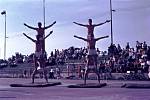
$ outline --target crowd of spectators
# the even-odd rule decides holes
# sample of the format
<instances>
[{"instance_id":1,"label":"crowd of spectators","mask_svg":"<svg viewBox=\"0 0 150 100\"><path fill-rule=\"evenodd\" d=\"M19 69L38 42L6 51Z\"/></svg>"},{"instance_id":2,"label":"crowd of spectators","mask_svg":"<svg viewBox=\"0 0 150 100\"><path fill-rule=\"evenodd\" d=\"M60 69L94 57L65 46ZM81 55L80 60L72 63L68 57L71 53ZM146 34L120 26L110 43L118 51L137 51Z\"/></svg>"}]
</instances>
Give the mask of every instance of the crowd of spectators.
<instances>
[{"instance_id":1,"label":"crowd of spectators","mask_svg":"<svg viewBox=\"0 0 150 100\"><path fill-rule=\"evenodd\" d=\"M16 67L18 63L19 64L20 64L24 62L23 59L24 61L24 55L20 54L17 52L14 57L14 55L11 57L7 59L9 60L0 59L0 68L3 68L8 66L12 67Z\"/></svg>"},{"instance_id":2,"label":"crowd of spectators","mask_svg":"<svg viewBox=\"0 0 150 100\"><path fill-rule=\"evenodd\" d=\"M53 64L56 63L54 64L58 63L56 64L62 64L62 65L68 61L71 60L84 60L82 59L86 57L87 49L85 48L80 48L70 47L70 48L63 50L60 51L55 49L54 53L53 51L50 53L50 57L48 58L48 62L52 62Z\"/></svg>"},{"instance_id":3,"label":"crowd of spectators","mask_svg":"<svg viewBox=\"0 0 150 100\"><path fill-rule=\"evenodd\" d=\"M115 73L125 73L128 71L134 71L136 74L139 70L141 72L148 73L148 71L150 63L150 48L145 41L142 43L138 41L136 41L136 45L135 48L131 48L129 42L127 44L124 48L121 48L121 47L118 43L117 47L115 44L111 44L109 48L108 46L108 51L101 51L97 48L98 59L99 65L100 70L105 71L107 70L108 71ZM77 60L81 62L86 63L85 60L87 53L87 48L78 48L70 47L70 48L63 50L59 51L59 50L52 51L49 58L48 59L49 62L53 62L59 64L63 64L68 61L71 60Z\"/></svg>"},{"instance_id":4,"label":"crowd of spectators","mask_svg":"<svg viewBox=\"0 0 150 100\"><path fill-rule=\"evenodd\" d=\"M128 71L133 71L137 72L140 71L145 73L145 72L147 73L149 68L150 62L150 46L148 46L146 42L141 43L138 41L136 41L136 44L135 48L131 48L129 42L127 44L124 48L120 48L122 47L118 44L117 47L115 44L111 44L108 48L108 51L100 51L97 47L98 60L99 64L98 65L100 70L103 71L109 71L115 73L125 73ZM87 48L80 48L70 47L70 48L62 50L55 49L55 50L50 52L48 57L47 58L47 65L51 65L49 66L56 65L63 65L70 61L79 61L82 63L86 63ZM24 62L28 63L33 62L33 55L35 54L32 54L28 56L17 53L16 54L16 55L9 58L7 61L5 60L0 61L0 63L3 62L4 62L9 65L13 66L17 66L17 64L26 63Z\"/></svg>"},{"instance_id":5,"label":"crowd of spectators","mask_svg":"<svg viewBox=\"0 0 150 100\"><path fill-rule=\"evenodd\" d=\"M135 48L131 48L129 42L127 43L126 47L122 49L120 45L116 46L114 44L109 47L108 50L108 57L104 63L107 63L110 68L112 72L122 72L133 71L137 72L139 71L144 72L148 72L149 67L150 63L150 46L148 46L146 42L141 43L138 41L136 41L136 45Z\"/></svg>"}]
</instances>

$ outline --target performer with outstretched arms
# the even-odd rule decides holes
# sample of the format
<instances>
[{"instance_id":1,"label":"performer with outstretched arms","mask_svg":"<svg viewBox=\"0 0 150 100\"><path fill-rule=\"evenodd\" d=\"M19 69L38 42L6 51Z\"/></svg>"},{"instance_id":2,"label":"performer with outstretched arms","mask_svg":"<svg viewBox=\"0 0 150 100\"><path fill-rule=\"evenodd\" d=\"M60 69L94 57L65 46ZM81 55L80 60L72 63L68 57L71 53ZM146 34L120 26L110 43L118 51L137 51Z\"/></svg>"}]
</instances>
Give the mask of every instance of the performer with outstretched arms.
<instances>
[{"instance_id":1,"label":"performer with outstretched arms","mask_svg":"<svg viewBox=\"0 0 150 100\"><path fill-rule=\"evenodd\" d=\"M38 28L30 26L25 23L24 24L25 26L29 28L37 31L37 32L40 37L45 38L42 36L45 36L44 32L45 34L45 29L47 29L53 26L56 22L55 20L52 24L45 27L42 27L42 23L40 22L38 22ZM45 52L45 40L43 40L42 45L43 46L42 48Z\"/></svg>"},{"instance_id":2,"label":"performer with outstretched arms","mask_svg":"<svg viewBox=\"0 0 150 100\"><path fill-rule=\"evenodd\" d=\"M86 65L84 77L84 84L86 84L86 79L88 75L89 72L92 71L93 71L97 74L98 78L98 82L100 83L100 77L97 67L97 53L95 48L96 42L97 41L101 39L107 38L110 36L106 36L98 38L94 38L93 36L89 35L88 35L87 39L74 35L74 37L85 41L87 42L87 47L88 51L87 58L87 63L86 61L87 64Z\"/></svg>"},{"instance_id":3,"label":"performer with outstretched arms","mask_svg":"<svg viewBox=\"0 0 150 100\"><path fill-rule=\"evenodd\" d=\"M42 35L43 36L45 29L47 29L53 26L56 22L55 20L52 24L45 27L42 27L42 23L40 22L38 22L38 28L30 26L25 23L23 24L29 28L37 31L38 35Z\"/></svg>"},{"instance_id":4,"label":"performer with outstretched arms","mask_svg":"<svg viewBox=\"0 0 150 100\"><path fill-rule=\"evenodd\" d=\"M110 22L110 20L107 20L103 23L96 24L92 24L92 19L89 19L88 22L90 24L86 25L75 22L72 23L74 23L81 26L86 27L87 27L88 31L88 35L90 35L94 37L94 29L96 26L100 26L106 23Z\"/></svg>"},{"instance_id":5,"label":"performer with outstretched arms","mask_svg":"<svg viewBox=\"0 0 150 100\"><path fill-rule=\"evenodd\" d=\"M37 73L39 68L42 68L43 72L46 82L48 82L47 73L47 71L45 69L46 65L45 67L45 61L44 54L42 50L42 45L41 40L42 42L44 38L44 41L49 35L50 37L50 33L51 35L53 31L49 31L51 32L46 36L43 38L40 37L40 35L36 35L36 40L33 39L24 33L22 34L25 36L29 39L36 44L35 52L34 59L34 64L35 68L32 74L32 83L34 83L34 79L36 74Z\"/></svg>"}]
</instances>

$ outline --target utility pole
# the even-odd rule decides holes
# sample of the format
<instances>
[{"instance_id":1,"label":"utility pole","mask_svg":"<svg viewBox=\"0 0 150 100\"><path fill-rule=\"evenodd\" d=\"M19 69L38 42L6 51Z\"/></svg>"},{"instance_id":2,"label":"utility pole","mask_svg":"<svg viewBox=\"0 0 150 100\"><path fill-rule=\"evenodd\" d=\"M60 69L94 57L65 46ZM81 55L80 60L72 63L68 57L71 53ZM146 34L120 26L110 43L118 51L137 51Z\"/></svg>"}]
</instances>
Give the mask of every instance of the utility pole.
<instances>
[{"instance_id":1,"label":"utility pole","mask_svg":"<svg viewBox=\"0 0 150 100\"><path fill-rule=\"evenodd\" d=\"M113 44L113 24L112 26L113 22L112 13L114 10L112 10L112 0L110 0L110 11L111 23L111 27L110 25L111 29L111 44Z\"/></svg>"},{"instance_id":2,"label":"utility pole","mask_svg":"<svg viewBox=\"0 0 150 100\"><path fill-rule=\"evenodd\" d=\"M45 0L43 0L43 18L44 28L45 26ZM45 51L45 40L43 40L44 42L44 47L43 54ZM45 37L45 30L44 33L43 37Z\"/></svg>"},{"instance_id":3,"label":"utility pole","mask_svg":"<svg viewBox=\"0 0 150 100\"><path fill-rule=\"evenodd\" d=\"M43 22L44 20L43 24L44 22L44 28L45 26L45 0L43 0Z\"/></svg>"},{"instance_id":4,"label":"utility pole","mask_svg":"<svg viewBox=\"0 0 150 100\"><path fill-rule=\"evenodd\" d=\"M0 13L3 15L5 15L5 29L4 42L4 61L6 58L6 37L7 39L6 34L6 11L4 9L4 11Z\"/></svg>"}]
</instances>

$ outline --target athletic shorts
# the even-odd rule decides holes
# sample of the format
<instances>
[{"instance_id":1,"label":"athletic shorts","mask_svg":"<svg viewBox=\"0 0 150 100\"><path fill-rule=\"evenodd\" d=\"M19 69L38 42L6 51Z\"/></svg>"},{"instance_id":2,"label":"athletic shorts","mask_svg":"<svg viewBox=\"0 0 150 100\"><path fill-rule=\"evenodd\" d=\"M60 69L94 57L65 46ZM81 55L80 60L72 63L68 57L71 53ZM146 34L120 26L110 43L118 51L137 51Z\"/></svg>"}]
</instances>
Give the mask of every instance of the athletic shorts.
<instances>
[{"instance_id":1,"label":"athletic shorts","mask_svg":"<svg viewBox=\"0 0 150 100\"><path fill-rule=\"evenodd\" d=\"M97 55L97 53L95 49L89 49L88 51L88 55Z\"/></svg>"},{"instance_id":2,"label":"athletic shorts","mask_svg":"<svg viewBox=\"0 0 150 100\"><path fill-rule=\"evenodd\" d=\"M42 52L35 52L35 57L40 58L42 54Z\"/></svg>"}]
</instances>

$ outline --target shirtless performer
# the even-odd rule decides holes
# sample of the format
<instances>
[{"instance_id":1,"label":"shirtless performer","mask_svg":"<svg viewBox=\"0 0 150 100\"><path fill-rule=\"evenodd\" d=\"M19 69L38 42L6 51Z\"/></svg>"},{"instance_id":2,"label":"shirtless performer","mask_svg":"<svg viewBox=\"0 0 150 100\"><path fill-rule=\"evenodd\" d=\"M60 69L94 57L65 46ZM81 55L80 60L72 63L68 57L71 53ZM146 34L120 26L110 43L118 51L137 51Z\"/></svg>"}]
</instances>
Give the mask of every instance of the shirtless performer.
<instances>
[{"instance_id":1,"label":"shirtless performer","mask_svg":"<svg viewBox=\"0 0 150 100\"><path fill-rule=\"evenodd\" d=\"M41 39L41 37L44 38L45 34L44 34L46 29L47 29L53 26L56 22L55 20L52 24L45 27L42 27L42 23L40 22L38 22L38 28L30 26L25 23L24 24L25 26L31 29L36 30L38 34L36 34L40 36ZM45 50L45 40L43 39L44 40L40 43L42 43L42 48L44 52Z\"/></svg>"},{"instance_id":2,"label":"shirtless performer","mask_svg":"<svg viewBox=\"0 0 150 100\"><path fill-rule=\"evenodd\" d=\"M95 48L96 42L97 41L104 38L108 38L110 36L106 36L98 38L94 38L94 37L90 35L86 36L89 37L87 39L80 37L79 37L75 35L74 36L74 37L85 41L87 42L88 55L87 56L87 63L85 69L84 80L84 84L86 84L86 79L88 75L89 72L92 71L96 73L98 77L98 81L100 84L100 77L97 67L97 53Z\"/></svg>"},{"instance_id":3,"label":"shirtless performer","mask_svg":"<svg viewBox=\"0 0 150 100\"><path fill-rule=\"evenodd\" d=\"M50 33L51 35L53 31L49 31L51 32L45 37L42 39L39 35L36 35L36 40L35 40L28 36L24 33L22 34L25 36L29 39L36 44L35 52L34 59L34 64L35 68L32 74L32 83L34 83L34 79L36 74L38 71L38 70L42 68L43 72L46 82L48 82L47 73L45 69L46 65L45 67L45 61L44 54L42 50L42 47L41 40L42 42L44 38L44 41L49 35L50 37Z\"/></svg>"},{"instance_id":4,"label":"shirtless performer","mask_svg":"<svg viewBox=\"0 0 150 100\"><path fill-rule=\"evenodd\" d=\"M86 25L75 22L72 23L74 23L81 26L86 27L87 27L88 31L88 35L90 35L94 37L94 29L96 26L100 26L106 23L110 22L110 20L107 20L103 23L96 24L92 24L92 19L89 19L88 22L90 24Z\"/></svg>"}]
</instances>

